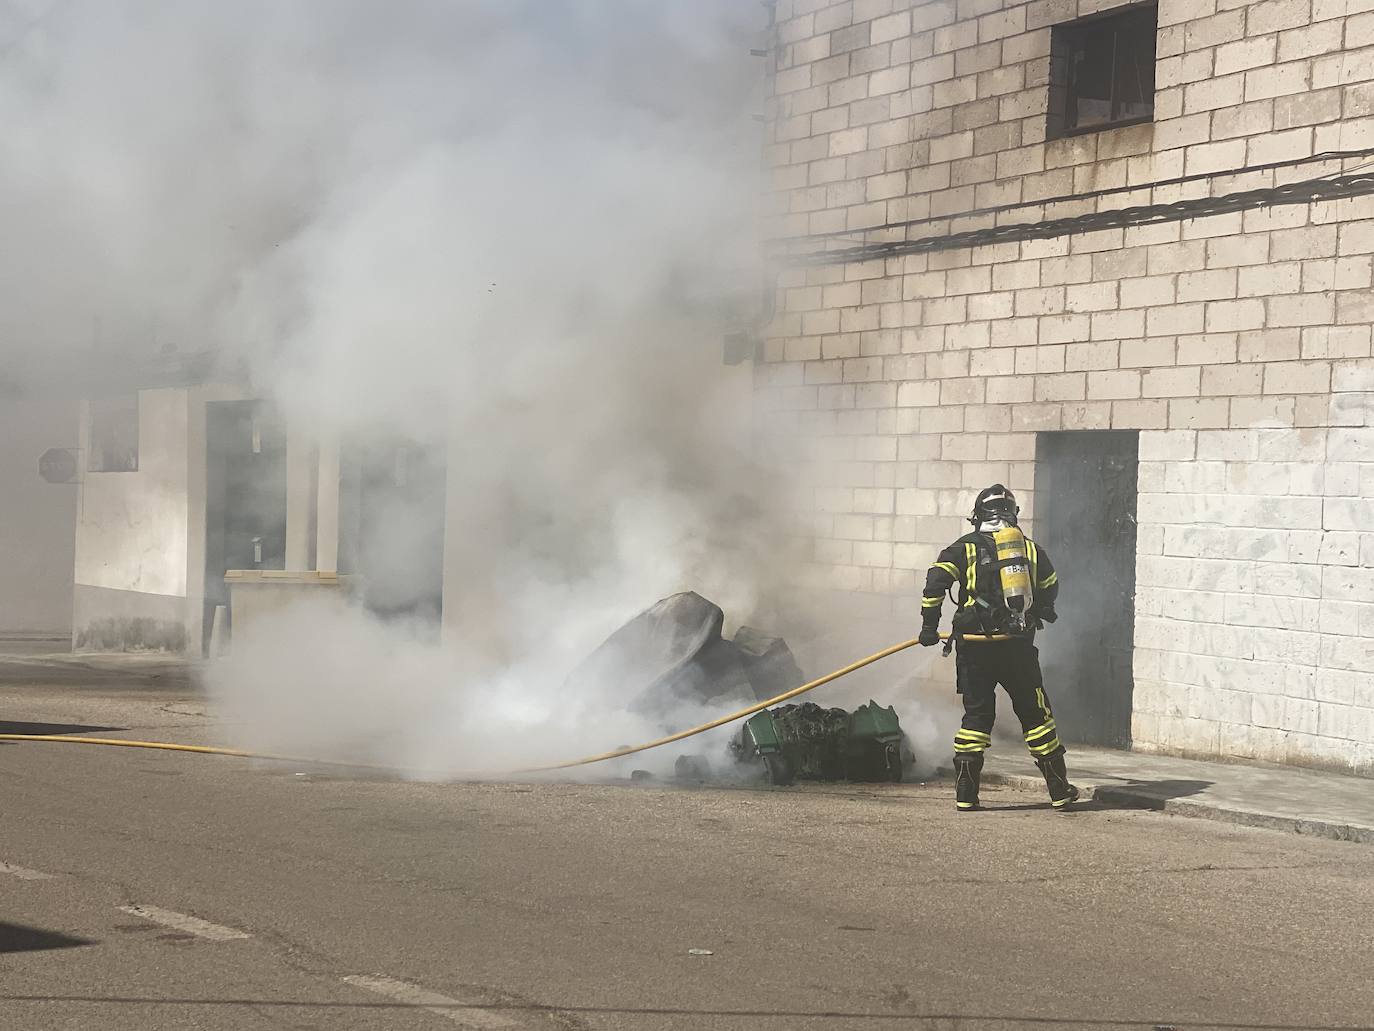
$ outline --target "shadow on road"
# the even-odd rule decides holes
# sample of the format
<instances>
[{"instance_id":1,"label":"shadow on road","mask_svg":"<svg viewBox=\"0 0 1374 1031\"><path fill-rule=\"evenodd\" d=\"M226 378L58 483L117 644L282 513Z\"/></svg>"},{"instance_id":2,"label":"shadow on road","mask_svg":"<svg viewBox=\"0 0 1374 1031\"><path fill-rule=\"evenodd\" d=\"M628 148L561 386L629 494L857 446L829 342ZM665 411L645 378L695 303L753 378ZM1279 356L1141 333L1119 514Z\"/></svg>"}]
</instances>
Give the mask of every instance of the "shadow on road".
<instances>
[{"instance_id":1,"label":"shadow on road","mask_svg":"<svg viewBox=\"0 0 1374 1031\"><path fill-rule=\"evenodd\" d=\"M123 730L127 728L109 726L64 724L0 720L0 734L45 735L88 735L93 733Z\"/></svg>"},{"instance_id":2,"label":"shadow on road","mask_svg":"<svg viewBox=\"0 0 1374 1031\"><path fill-rule=\"evenodd\" d=\"M95 944L91 941L73 937L60 933L22 925L0 922L0 954L69 948Z\"/></svg>"},{"instance_id":3,"label":"shadow on road","mask_svg":"<svg viewBox=\"0 0 1374 1031\"><path fill-rule=\"evenodd\" d=\"M1093 798L1073 804L1068 813L1083 813L1149 809L1161 809L1168 800L1195 795L1211 786L1213 782L1197 780L1169 780L1149 781L1133 780L1116 784L1095 786ZM1042 802L999 805L983 803L982 812L1007 812L1045 810L1052 808L1048 801Z\"/></svg>"},{"instance_id":4,"label":"shadow on road","mask_svg":"<svg viewBox=\"0 0 1374 1031\"><path fill-rule=\"evenodd\" d=\"M1124 809L1161 808L1166 801L1197 795L1214 784L1210 781L1183 779L1165 779L1156 781L1142 780L1131 780L1096 786L1092 805L1104 809Z\"/></svg>"},{"instance_id":5,"label":"shadow on road","mask_svg":"<svg viewBox=\"0 0 1374 1031\"><path fill-rule=\"evenodd\" d=\"M1069 812L1091 812L1161 808L1166 801L1195 795L1212 786L1213 782L1198 780L1130 780L1095 787L1093 798L1073 804ZM1053 808L1047 800L1029 803L1002 804L983 802L980 812L1012 812L1046 810Z\"/></svg>"}]
</instances>

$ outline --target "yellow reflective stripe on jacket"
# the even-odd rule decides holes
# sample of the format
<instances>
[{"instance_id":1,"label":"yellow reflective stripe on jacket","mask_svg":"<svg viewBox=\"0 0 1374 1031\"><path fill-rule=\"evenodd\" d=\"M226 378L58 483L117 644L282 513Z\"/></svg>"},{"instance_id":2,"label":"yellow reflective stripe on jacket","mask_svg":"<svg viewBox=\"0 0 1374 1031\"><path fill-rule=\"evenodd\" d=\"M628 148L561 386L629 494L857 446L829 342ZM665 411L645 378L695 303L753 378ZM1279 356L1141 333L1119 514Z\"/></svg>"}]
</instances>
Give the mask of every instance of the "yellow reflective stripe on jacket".
<instances>
[{"instance_id":1,"label":"yellow reflective stripe on jacket","mask_svg":"<svg viewBox=\"0 0 1374 1031\"><path fill-rule=\"evenodd\" d=\"M959 578L959 570L954 564L945 562L935 562L932 568L938 568L947 572L956 582Z\"/></svg>"},{"instance_id":2,"label":"yellow reflective stripe on jacket","mask_svg":"<svg viewBox=\"0 0 1374 1031\"><path fill-rule=\"evenodd\" d=\"M922 597L921 608L937 608L941 607L943 600L943 595L936 597Z\"/></svg>"},{"instance_id":3,"label":"yellow reflective stripe on jacket","mask_svg":"<svg viewBox=\"0 0 1374 1031\"><path fill-rule=\"evenodd\" d=\"M1045 589L1056 584L1058 580L1057 572L1052 572L1043 580L1039 578L1038 567L1038 548L1033 541L1028 538L1026 540L1028 557L1031 567L1031 573L1032 579L1038 589Z\"/></svg>"},{"instance_id":4,"label":"yellow reflective stripe on jacket","mask_svg":"<svg viewBox=\"0 0 1374 1031\"><path fill-rule=\"evenodd\" d=\"M967 596L965 603L966 607L974 604L974 599L977 583L977 547L971 543L965 543L966 561L965 584Z\"/></svg>"}]
</instances>

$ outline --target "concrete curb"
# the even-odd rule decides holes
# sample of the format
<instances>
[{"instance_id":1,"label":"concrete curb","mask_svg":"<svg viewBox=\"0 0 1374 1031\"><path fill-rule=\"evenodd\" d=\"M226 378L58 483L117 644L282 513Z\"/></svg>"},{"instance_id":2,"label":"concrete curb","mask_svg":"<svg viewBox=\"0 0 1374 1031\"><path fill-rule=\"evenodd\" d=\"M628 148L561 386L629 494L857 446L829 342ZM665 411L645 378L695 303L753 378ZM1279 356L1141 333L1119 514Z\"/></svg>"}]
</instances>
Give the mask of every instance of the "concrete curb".
<instances>
[{"instance_id":1,"label":"concrete curb","mask_svg":"<svg viewBox=\"0 0 1374 1031\"><path fill-rule=\"evenodd\" d=\"M1169 798L1131 787L1078 781L1082 801L1096 800L1100 802L1153 810L1169 814L1230 824L1268 829L1314 837L1365 844L1374 844L1374 827L1315 819L1295 818L1277 814L1191 799ZM982 783L1035 791L1044 789L1044 781L1038 777L999 773L984 770ZM941 774L952 776L952 771L940 770Z\"/></svg>"}]
</instances>

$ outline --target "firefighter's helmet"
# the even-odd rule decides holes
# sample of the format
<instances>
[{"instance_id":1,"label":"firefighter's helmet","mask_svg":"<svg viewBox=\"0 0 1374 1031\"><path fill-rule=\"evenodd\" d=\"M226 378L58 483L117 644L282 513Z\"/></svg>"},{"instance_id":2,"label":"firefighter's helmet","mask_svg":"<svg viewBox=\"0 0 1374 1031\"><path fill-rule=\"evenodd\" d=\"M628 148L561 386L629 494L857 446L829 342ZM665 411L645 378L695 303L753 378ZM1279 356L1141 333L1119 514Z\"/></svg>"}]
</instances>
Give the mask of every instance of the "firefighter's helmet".
<instances>
[{"instance_id":1,"label":"firefighter's helmet","mask_svg":"<svg viewBox=\"0 0 1374 1031\"><path fill-rule=\"evenodd\" d=\"M986 523L1000 521L1009 526L1016 526L1019 509L1014 494L1002 484L995 484L979 492L977 496L972 514L969 521L976 527Z\"/></svg>"}]
</instances>

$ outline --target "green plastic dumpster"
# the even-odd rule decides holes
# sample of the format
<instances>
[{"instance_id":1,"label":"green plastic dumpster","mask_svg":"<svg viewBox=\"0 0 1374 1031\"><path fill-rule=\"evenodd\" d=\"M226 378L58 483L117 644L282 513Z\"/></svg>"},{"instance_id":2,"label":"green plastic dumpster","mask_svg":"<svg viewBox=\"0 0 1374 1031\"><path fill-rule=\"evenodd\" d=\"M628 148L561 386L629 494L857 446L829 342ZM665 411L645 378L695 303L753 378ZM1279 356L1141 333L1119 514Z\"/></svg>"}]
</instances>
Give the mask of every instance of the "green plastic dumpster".
<instances>
[{"instance_id":1,"label":"green plastic dumpster","mask_svg":"<svg viewBox=\"0 0 1374 1031\"><path fill-rule=\"evenodd\" d=\"M747 721L730 745L738 761L759 764L770 784L785 785L797 778L826 781L900 781L902 777L902 733L895 709L870 702L851 713L841 708L824 708L814 703L781 706L758 713Z\"/></svg>"},{"instance_id":2,"label":"green plastic dumpster","mask_svg":"<svg viewBox=\"0 0 1374 1031\"><path fill-rule=\"evenodd\" d=\"M884 707L872 700L851 713L849 724L847 766L850 780L900 782L902 778L902 733L897 714L892 706Z\"/></svg>"},{"instance_id":3,"label":"green plastic dumpster","mask_svg":"<svg viewBox=\"0 0 1374 1031\"><path fill-rule=\"evenodd\" d=\"M795 774L784 753L781 739L774 724L772 710L763 710L747 720L740 732L740 736L731 745L739 760L756 759L761 762L768 781L775 785L786 785L792 783Z\"/></svg>"}]
</instances>

